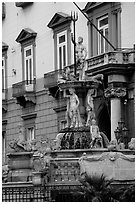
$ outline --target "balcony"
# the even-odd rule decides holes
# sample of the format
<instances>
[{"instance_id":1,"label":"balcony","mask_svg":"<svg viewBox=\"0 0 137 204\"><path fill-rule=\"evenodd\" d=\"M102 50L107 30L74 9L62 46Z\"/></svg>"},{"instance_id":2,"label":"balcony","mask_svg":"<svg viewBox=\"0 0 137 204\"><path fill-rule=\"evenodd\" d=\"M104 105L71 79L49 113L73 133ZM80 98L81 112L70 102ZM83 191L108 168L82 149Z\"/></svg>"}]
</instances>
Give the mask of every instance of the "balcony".
<instances>
[{"instance_id":1,"label":"balcony","mask_svg":"<svg viewBox=\"0 0 137 204\"><path fill-rule=\"evenodd\" d=\"M18 102L21 106L25 107L26 103L27 102L29 101L33 103L34 104L36 103L35 98L35 80L28 81L27 79L27 81L23 81L15 84L13 84L12 89L13 87L13 92L12 96L17 99L17 104Z\"/></svg>"},{"instance_id":2,"label":"balcony","mask_svg":"<svg viewBox=\"0 0 137 204\"><path fill-rule=\"evenodd\" d=\"M109 71L110 69L107 68L111 67L111 72L112 71L112 67L119 67L119 65L126 68L126 66L130 64L130 65L134 65L135 63L135 50L133 49L123 49L118 51L113 51L92 57L88 59L87 60L87 73L91 71L91 69L93 73L94 71L98 73L98 72L102 71L106 72L107 70Z\"/></svg>"},{"instance_id":3,"label":"balcony","mask_svg":"<svg viewBox=\"0 0 137 204\"><path fill-rule=\"evenodd\" d=\"M5 3L3 1L2 6L2 19L4 19L6 15Z\"/></svg>"},{"instance_id":4,"label":"balcony","mask_svg":"<svg viewBox=\"0 0 137 204\"><path fill-rule=\"evenodd\" d=\"M17 2L15 3L16 7L22 7L23 8L33 3L34 2Z\"/></svg>"},{"instance_id":5,"label":"balcony","mask_svg":"<svg viewBox=\"0 0 137 204\"><path fill-rule=\"evenodd\" d=\"M131 71L132 69L135 65L135 49L122 49L124 50L114 51L113 51L92 57L86 60L87 62L87 69L86 71L87 75L90 75L91 71L93 75L101 73L106 74L104 73L116 72L118 75L118 71L119 73L123 73L124 70L126 72L124 73ZM57 88L58 80L61 74L64 73L64 70L57 70L44 74L45 83L44 81L44 87L50 89L50 92L53 88L56 92L57 90ZM68 65L72 73L74 69L74 65L72 64L73 65ZM65 66L64 69L66 68ZM127 68L128 66L128 70Z\"/></svg>"}]
</instances>

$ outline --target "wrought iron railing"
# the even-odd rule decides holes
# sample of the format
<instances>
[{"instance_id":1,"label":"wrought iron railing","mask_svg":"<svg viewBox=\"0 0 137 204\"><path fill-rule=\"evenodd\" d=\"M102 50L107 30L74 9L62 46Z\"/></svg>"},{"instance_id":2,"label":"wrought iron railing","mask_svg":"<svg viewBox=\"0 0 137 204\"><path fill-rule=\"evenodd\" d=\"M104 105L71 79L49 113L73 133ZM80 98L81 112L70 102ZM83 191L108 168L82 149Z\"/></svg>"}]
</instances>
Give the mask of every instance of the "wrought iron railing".
<instances>
[{"instance_id":1,"label":"wrought iron railing","mask_svg":"<svg viewBox=\"0 0 137 204\"><path fill-rule=\"evenodd\" d=\"M11 183L13 184L6 183L8 184L3 184L2 189L2 202L47 202L45 201L49 202L56 201L56 197L58 193L59 194L61 194L61 191L66 192L65 198L63 195L63 199L65 199L66 196L66 201L70 200L70 194L68 198L68 194L72 192L77 190L78 186L81 184L77 185L72 184L68 185L64 184L65 185L48 185L44 186L40 185L41 186L35 186L31 183L32 184L28 183ZM72 199L73 202L73 196L71 199ZM61 199L61 195L60 195L60 199Z\"/></svg>"},{"instance_id":2,"label":"wrought iron railing","mask_svg":"<svg viewBox=\"0 0 137 204\"><path fill-rule=\"evenodd\" d=\"M35 90L35 80L25 80L27 81L22 81L18 83L12 85L13 91L13 97L17 97L18 96L23 95L27 92L34 92Z\"/></svg>"},{"instance_id":3,"label":"wrought iron railing","mask_svg":"<svg viewBox=\"0 0 137 204\"><path fill-rule=\"evenodd\" d=\"M38 202L51 201L50 192L50 190L48 189L46 189L42 186L33 186L33 185L28 183L24 184L20 184L20 186L18 183L10 184L10 186L7 182L8 185L4 184L2 188L2 201L5 202Z\"/></svg>"}]
</instances>

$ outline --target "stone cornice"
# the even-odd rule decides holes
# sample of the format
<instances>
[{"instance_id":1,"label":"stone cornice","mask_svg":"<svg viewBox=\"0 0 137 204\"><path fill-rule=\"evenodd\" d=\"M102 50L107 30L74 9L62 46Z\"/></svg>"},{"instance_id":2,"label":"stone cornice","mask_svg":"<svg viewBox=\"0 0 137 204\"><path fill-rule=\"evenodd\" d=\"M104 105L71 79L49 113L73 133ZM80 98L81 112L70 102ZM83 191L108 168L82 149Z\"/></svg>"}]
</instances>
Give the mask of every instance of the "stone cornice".
<instances>
[{"instance_id":1,"label":"stone cornice","mask_svg":"<svg viewBox=\"0 0 137 204\"><path fill-rule=\"evenodd\" d=\"M116 88L109 88L105 89L105 93L104 91L105 97L109 98L108 97L114 98L112 97L116 98L114 97L118 98L123 97L126 95L126 88L123 88L120 87Z\"/></svg>"}]
</instances>

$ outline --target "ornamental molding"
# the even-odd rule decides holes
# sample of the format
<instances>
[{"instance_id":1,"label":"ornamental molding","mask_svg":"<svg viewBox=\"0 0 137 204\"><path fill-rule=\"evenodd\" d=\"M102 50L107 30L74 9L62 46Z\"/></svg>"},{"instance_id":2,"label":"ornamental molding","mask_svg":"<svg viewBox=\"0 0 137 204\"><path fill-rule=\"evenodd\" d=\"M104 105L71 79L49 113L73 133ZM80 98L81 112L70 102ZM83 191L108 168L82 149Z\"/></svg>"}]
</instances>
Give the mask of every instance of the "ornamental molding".
<instances>
[{"instance_id":1,"label":"ornamental molding","mask_svg":"<svg viewBox=\"0 0 137 204\"><path fill-rule=\"evenodd\" d=\"M91 162L96 161L94 162L100 161L109 160L113 162L119 159L125 160L131 162L135 162L135 155L126 155L120 152L105 152L98 156L99 155L95 156L91 156L89 158L89 156L87 157L86 155L82 156L79 160L79 164L80 163L85 160L86 161Z\"/></svg>"},{"instance_id":2,"label":"ornamental molding","mask_svg":"<svg viewBox=\"0 0 137 204\"><path fill-rule=\"evenodd\" d=\"M104 91L105 97L109 98L107 97L117 97L118 98L126 96L126 88L123 88L120 87L116 88L109 88L105 89L105 93Z\"/></svg>"}]
</instances>

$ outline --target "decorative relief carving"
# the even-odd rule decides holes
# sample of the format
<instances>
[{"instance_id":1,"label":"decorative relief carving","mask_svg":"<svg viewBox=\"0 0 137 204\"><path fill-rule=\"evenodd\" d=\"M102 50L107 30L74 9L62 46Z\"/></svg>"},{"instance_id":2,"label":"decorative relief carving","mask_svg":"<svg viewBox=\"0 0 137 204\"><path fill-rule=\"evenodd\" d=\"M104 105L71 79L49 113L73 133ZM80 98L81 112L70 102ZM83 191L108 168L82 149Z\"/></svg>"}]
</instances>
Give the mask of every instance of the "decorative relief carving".
<instances>
[{"instance_id":1,"label":"decorative relief carving","mask_svg":"<svg viewBox=\"0 0 137 204\"><path fill-rule=\"evenodd\" d=\"M123 88L120 87L116 88L107 88L104 93L105 95L105 97L119 97L117 98L121 97L124 97L126 94L126 88Z\"/></svg>"},{"instance_id":2,"label":"decorative relief carving","mask_svg":"<svg viewBox=\"0 0 137 204\"><path fill-rule=\"evenodd\" d=\"M121 181L129 180L130 181L135 179L135 155L126 155L120 152L105 152L100 155L96 155L90 156L83 155L79 160L80 170L80 174L86 173L90 176L95 175L100 175L104 174L105 177L118 181L118 180Z\"/></svg>"},{"instance_id":3,"label":"decorative relief carving","mask_svg":"<svg viewBox=\"0 0 137 204\"><path fill-rule=\"evenodd\" d=\"M102 161L108 159L111 161L115 161L120 158L131 162L135 162L135 156L133 155L126 155L120 152L107 152L107 153L105 152L98 156L94 156L88 157L85 155L80 158L79 161L80 163L82 160L91 161L89 162L96 161Z\"/></svg>"}]
</instances>

